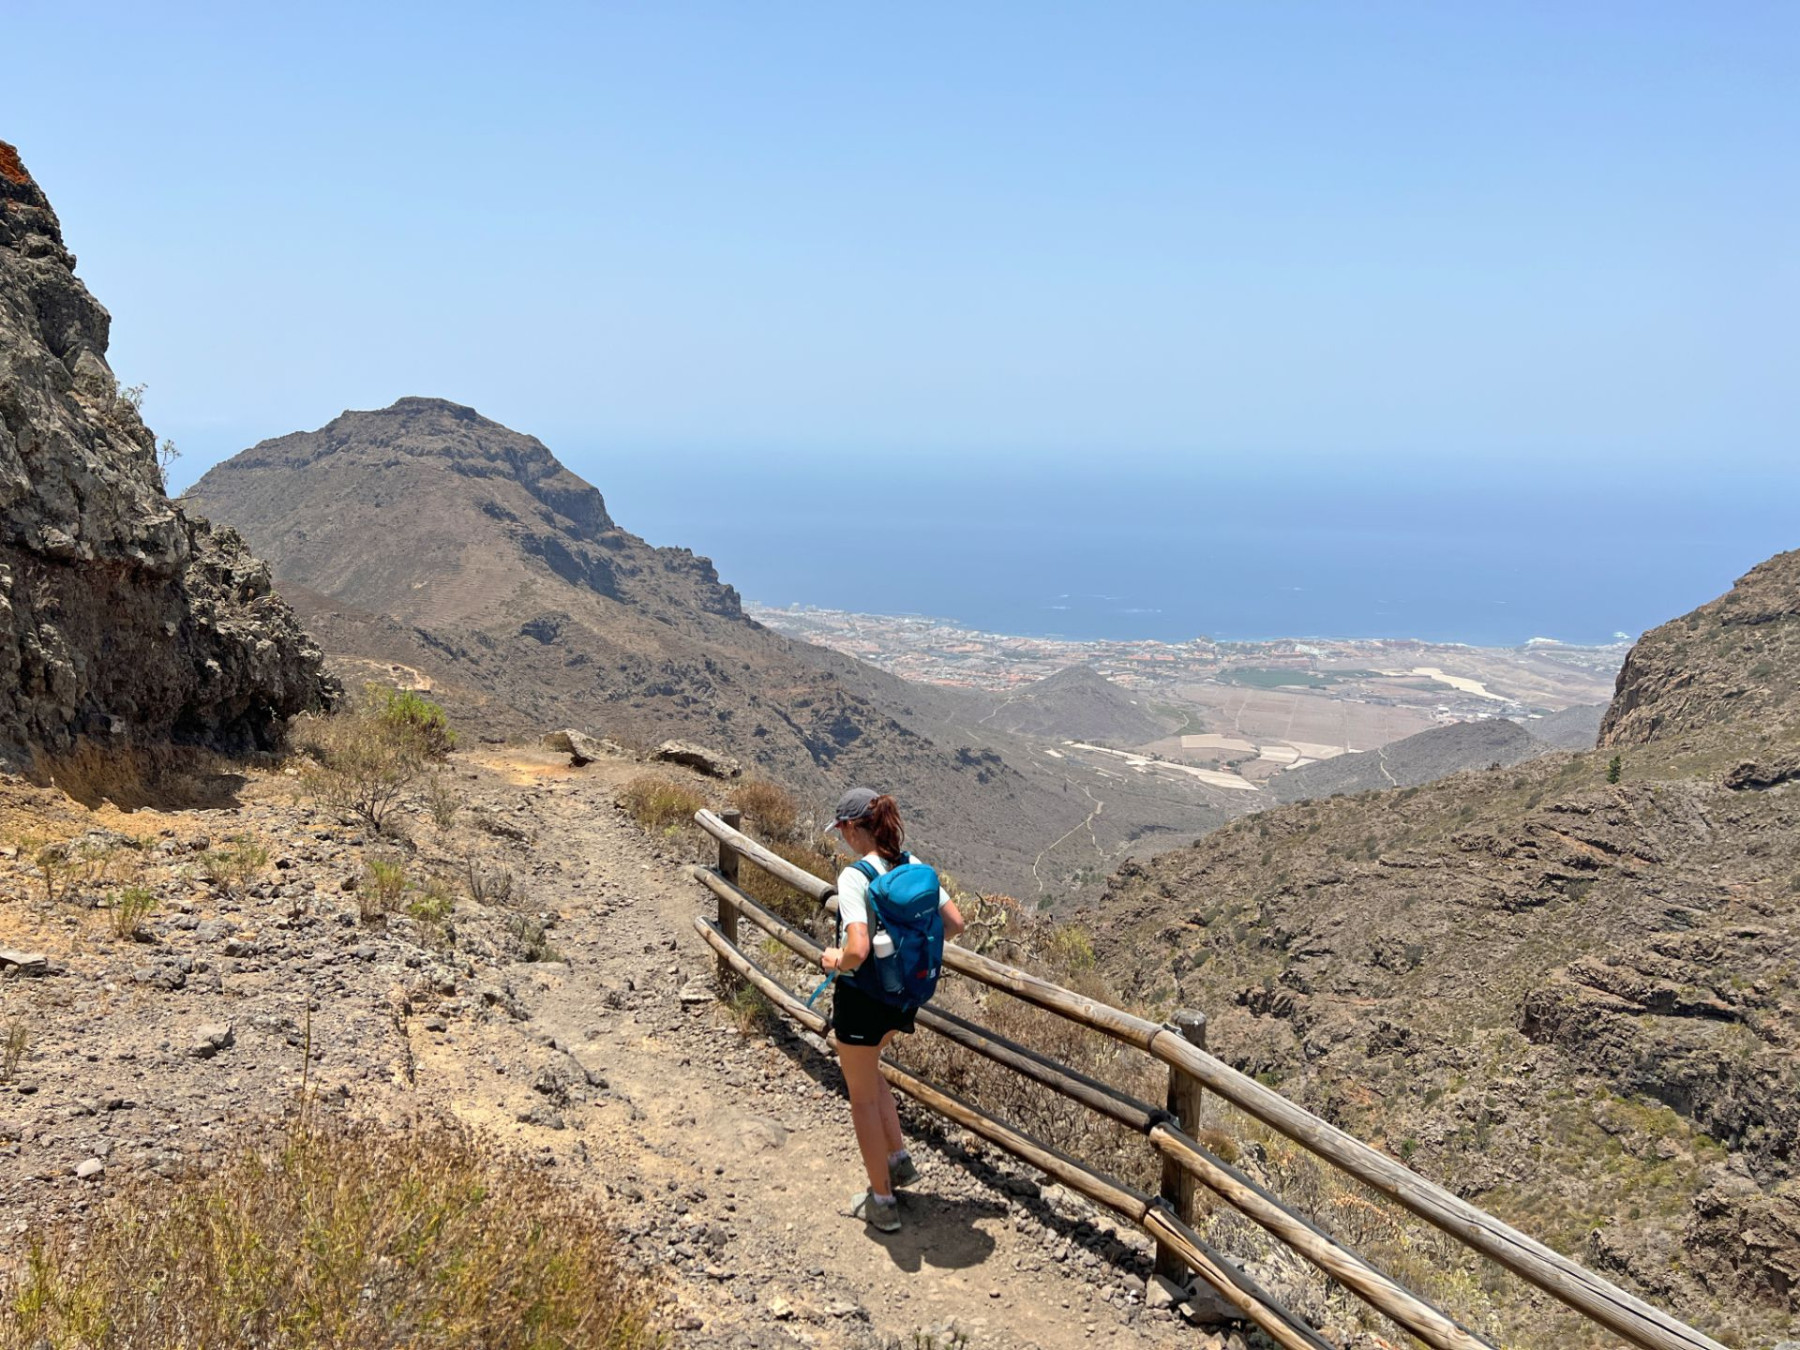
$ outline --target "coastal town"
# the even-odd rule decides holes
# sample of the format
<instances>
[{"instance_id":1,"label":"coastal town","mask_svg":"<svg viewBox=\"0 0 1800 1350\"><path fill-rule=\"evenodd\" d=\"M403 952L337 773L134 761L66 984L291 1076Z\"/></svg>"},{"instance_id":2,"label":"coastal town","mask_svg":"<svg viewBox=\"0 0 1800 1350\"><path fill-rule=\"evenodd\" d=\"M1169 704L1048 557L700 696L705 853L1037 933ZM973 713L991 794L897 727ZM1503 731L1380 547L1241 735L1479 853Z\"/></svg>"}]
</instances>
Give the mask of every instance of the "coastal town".
<instances>
[{"instance_id":1,"label":"coastal town","mask_svg":"<svg viewBox=\"0 0 1800 1350\"><path fill-rule=\"evenodd\" d=\"M1223 642L1200 635L1186 642L1089 640L995 634L919 615L886 616L804 606L780 608L748 604L750 616L778 632L858 657L905 679L1003 694L1011 693L1072 666L1085 666L1126 689L1178 701L1196 685L1303 692L1421 708L1441 723L1496 716L1529 717L1608 699L1628 644L1582 647L1539 638L1514 648L1490 648L1402 639L1283 639L1260 642Z\"/></svg>"}]
</instances>

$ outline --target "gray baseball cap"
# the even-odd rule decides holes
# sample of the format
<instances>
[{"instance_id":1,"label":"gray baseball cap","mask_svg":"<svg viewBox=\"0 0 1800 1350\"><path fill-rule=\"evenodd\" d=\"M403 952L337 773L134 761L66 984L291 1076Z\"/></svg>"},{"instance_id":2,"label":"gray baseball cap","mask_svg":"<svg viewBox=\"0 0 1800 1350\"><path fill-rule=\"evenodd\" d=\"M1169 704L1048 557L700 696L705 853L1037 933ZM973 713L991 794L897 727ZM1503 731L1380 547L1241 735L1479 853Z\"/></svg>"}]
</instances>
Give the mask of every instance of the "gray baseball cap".
<instances>
[{"instance_id":1,"label":"gray baseball cap","mask_svg":"<svg viewBox=\"0 0 1800 1350\"><path fill-rule=\"evenodd\" d=\"M873 802L880 794L872 789L864 787L854 787L843 794L836 806L834 826L859 820L866 816Z\"/></svg>"}]
</instances>

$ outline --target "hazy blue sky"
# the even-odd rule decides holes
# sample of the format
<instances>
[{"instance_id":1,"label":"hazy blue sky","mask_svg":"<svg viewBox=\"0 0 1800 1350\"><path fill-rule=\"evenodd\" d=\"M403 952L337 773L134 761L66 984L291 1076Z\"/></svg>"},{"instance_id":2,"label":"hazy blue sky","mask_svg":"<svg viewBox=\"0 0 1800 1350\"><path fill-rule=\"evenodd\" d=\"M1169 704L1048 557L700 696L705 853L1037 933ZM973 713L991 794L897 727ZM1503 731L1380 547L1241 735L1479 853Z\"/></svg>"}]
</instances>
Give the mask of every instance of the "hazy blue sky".
<instances>
[{"instance_id":1,"label":"hazy blue sky","mask_svg":"<svg viewBox=\"0 0 1800 1350\"><path fill-rule=\"evenodd\" d=\"M1800 424L1800 6L1784 3L1052 4L198 5L9 0L0 126L54 199L84 277L115 315L115 369L149 385L147 419L188 452L178 482L248 443L406 394L443 394L545 439L605 489L608 458L648 452L1166 457L1331 456L1384 473L1395 463L1660 464L1674 478L1781 464Z\"/></svg>"}]
</instances>

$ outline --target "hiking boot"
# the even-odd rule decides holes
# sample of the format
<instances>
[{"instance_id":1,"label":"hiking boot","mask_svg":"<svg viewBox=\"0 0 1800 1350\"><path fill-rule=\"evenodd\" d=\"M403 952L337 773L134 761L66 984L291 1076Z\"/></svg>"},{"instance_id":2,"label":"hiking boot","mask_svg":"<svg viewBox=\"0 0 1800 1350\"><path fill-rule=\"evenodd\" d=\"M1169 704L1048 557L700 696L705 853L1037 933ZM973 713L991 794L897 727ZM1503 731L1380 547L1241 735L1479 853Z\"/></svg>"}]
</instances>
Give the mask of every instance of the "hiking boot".
<instances>
[{"instance_id":1,"label":"hiking boot","mask_svg":"<svg viewBox=\"0 0 1800 1350\"><path fill-rule=\"evenodd\" d=\"M872 1190L865 1190L854 1202L850 1211L850 1217L861 1219L867 1224L884 1233L898 1232L902 1226L897 1201L882 1202L877 1200Z\"/></svg>"},{"instance_id":2,"label":"hiking boot","mask_svg":"<svg viewBox=\"0 0 1800 1350\"><path fill-rule=\"evenodd\" d=\"M902 1157L889 1165L891 1186L897 1188L911 1185L920 1179L921 1174L909 1155Z\"/></svg>"}]
</instances>

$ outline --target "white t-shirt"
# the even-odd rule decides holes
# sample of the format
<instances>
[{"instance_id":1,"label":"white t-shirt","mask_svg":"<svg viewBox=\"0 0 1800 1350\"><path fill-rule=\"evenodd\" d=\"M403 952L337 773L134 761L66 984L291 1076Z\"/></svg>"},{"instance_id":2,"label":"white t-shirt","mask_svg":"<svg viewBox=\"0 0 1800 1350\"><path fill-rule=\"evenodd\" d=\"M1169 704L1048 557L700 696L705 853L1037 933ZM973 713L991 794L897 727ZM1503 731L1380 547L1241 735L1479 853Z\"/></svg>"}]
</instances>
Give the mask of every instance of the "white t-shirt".
<instances>
[{"instance_id":1,"label":"white t-shirt","mask_svg":"<svg viewBox=\"0 0 1800 1350\"><path fill-rule=\"evenodd\" d=\"M838 939L840 947L846 936L848 926L853 923L869 924L866 897L869 881L855 865L842 869L837 882ZM891 866L876 852L869 852L863 859L871 864L879 875L891 870ZM949 904L951 900L949 893L940 884L939 909ZM920 862L916 855L908 854L912 861Z\"/></svg>"}]
</instances>

